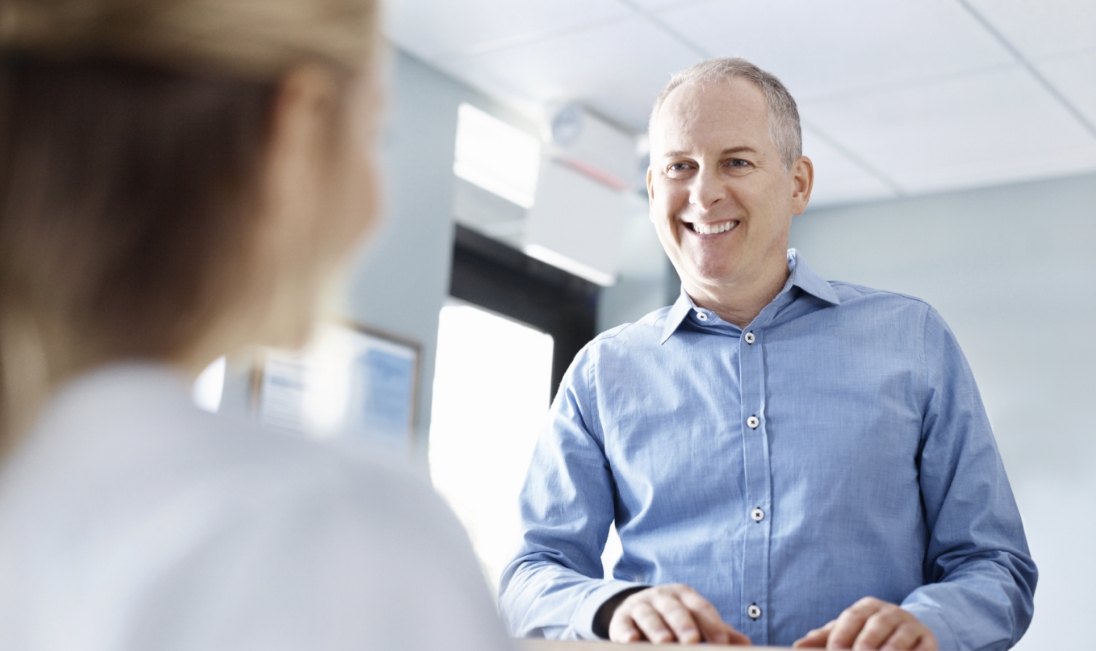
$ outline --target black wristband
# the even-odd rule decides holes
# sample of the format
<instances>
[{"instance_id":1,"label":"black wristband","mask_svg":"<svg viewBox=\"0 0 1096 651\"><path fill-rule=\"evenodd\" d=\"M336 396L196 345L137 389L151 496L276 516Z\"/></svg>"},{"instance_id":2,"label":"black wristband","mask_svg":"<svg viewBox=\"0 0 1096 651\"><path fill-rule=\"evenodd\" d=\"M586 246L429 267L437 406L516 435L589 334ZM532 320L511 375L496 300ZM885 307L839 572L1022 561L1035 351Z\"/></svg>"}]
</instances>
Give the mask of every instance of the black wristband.
<instances>
[{"instance_id":1,"label":"black wristband","mask_svg":"<svg viewBox=\"0 0 1096 651\"><path fill-rule=\"evenodd\" d=\"M645 589L649 586L640 586L625 589L617 593L603 603L599 608L595 614L592 626L592 630L595 635L602 639L609 639L609 625L617 607L630 595Z\"/></svg>"}]
</instances>

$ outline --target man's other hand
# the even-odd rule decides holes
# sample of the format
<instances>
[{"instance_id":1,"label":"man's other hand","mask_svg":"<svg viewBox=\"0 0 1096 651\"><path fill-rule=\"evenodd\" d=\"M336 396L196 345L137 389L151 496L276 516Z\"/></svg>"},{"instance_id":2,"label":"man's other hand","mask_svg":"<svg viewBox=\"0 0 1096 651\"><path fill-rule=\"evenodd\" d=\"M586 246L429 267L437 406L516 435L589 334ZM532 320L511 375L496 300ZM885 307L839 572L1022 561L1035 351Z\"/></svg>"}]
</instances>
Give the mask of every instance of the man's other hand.
<instances>
[{"instance_id":1,"label":"man's other hand","mask_svg":"<svg viewBox=\"0 0 1096 651\"><path fill-rule=\"evenodd\" d=\"M623 600L613 613L609 626L609 639L614 642L634 642L646 640L655 643L702 643L750 645L750 639L723 621L715 607L706 599L690 587L682 584L672 584L651 587L635 592Z\"/></svg>"},{"instance_id":2,"label":"man's other hand","mask_svg":"<svg viewBox=\"0 0 1096 651\"><path fill-rule=\"evenodd\" d=\"M937 651L938 643L933 633L912 614L896 605L867 596L849 607L836 618L820 628L812 630L794 644L796 648L912 650L917 651Z\"/></svg>"}]
</instances>

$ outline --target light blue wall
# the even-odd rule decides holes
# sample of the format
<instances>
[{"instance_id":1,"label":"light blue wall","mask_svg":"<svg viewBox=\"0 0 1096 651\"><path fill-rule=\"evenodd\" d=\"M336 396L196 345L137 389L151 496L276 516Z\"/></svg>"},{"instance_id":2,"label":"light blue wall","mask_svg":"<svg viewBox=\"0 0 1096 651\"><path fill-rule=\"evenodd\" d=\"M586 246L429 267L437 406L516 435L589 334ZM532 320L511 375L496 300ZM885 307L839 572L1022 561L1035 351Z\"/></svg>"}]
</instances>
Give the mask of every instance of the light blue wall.
<instances>
[{"instance_id":1,"label":"light blue wall","mask_svg":"<svg viewBox=\"0 0 1096 651\"><path fill-rule=\"evenodd\" d=\"M350 320L417 343L421 348L416 427L418 459L425 461L432 400L432 390L439 312L448 295L454 226L453 214L455 178L452 170L458 106L465 101L522 126L520 119L481 94L401 51L391 51L386 66L385 125L376 159L384 193L381 223L368 244L352 263L341 313ZM231 360L222 406L225 412L251 411L253 359Z\"/></svg>"},{"instance_id":2,"label":"light blue wall","mask_svg":"<svg viewBox=\"0 0 1096 651\"><path fill-rule=\"evenodd\" d=\"M976 374L1027 529L1033 554L1041 572L1033 627L1018 649L1030 650L1068 648L1089 637L1088 622L1094 602L1091 586L1096 585L1096 517L1096 383L1092 372L1096 363L1096 174L918 198L811 211L796 219L791 240L812 267L824 276L917 295L935 305L954 330Z\"/></svg>"},{"instance_id":3,"label":"light blue wall","mask_svg":"<svg viewBox=\"0 0 1096 651\"><path fill-rule=\"evenodd\" d=\"M418 343L422 351L419 379L416 435L420 459L425 459L430 420L439 312L448 296L454 232L454 194L457 182L453 170L458 107L464 101L527 129L518 116L474 90L413 57L397 50L390 56L387 85L386 127L377 160L385 191L382 225L354 266L348 287L346 313L351 319Z\"/></svg>"},{"instance_id":4,"label":"light blue wall","mask_svg":"<svg viewBox=\"0 0 1096 651\"><path fill-rule=\"evenodd\" d=\"M377 168L382 177L384 192L381 226L354 265L347 289L346 317L415 342L421 346L416 435L419 444L426 441L429 428L432 384L439 311L447 295L452 245L453 147L456 131L457 105L467 97L467 91L449 78L407 56L397 53L391 58L384 139L377 155Z\"/></svg>"}]
</instances>

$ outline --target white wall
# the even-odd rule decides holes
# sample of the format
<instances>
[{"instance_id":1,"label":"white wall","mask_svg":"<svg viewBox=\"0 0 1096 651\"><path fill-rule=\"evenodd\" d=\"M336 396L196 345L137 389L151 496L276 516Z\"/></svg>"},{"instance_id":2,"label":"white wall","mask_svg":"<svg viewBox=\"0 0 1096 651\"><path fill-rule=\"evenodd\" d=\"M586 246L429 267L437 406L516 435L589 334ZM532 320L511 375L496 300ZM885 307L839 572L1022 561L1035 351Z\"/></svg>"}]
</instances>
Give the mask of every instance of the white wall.
<instances>
[{"instance_id":1,"label":"white wall","mask_svg":"<svg viewBox=\"0 0 1096 651\"><path fill-rule=\"evenodd\" d=\"M1089 638L1089 619L1096 602L1096 399L1096 256L1096 174L1057 180L807 212L794 223L792 241L814 270L824 276L904 292L924 298L938 309L955 332L976 374L1025 523L1033 553L1041 572L1033 624L1018 649L1076 648L1078 642Z\"/></svg>"}]
</instances>

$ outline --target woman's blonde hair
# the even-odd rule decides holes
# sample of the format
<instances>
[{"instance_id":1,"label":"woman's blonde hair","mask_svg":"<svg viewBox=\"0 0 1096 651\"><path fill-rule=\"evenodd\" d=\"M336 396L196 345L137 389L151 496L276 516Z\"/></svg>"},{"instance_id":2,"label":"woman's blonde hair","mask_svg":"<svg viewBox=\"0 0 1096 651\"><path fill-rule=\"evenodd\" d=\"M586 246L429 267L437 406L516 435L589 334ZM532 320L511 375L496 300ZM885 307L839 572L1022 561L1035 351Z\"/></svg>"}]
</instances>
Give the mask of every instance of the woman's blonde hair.
<instances>
[{"instance_id":1,"label":"woman's blonde hair","mask_svg":"<svg viewBox=\"0 0 1096 651\"><path fill-rule=\"evenodd\" d=\"M225 328L225 316L252 299L268 308L279 301L251 294L278 291L279 287L250 278L261 271L260 169L270 134L272 111L281 79L298 64L321 64L346 77L373 66L376 0L0 0L0 447L8 447L54 385L77 371L114 359L178 359L213 332ZM237 328L257 328L263 317L254 314L255 322L235 324Z\"/></svg>"}]
</instances>

